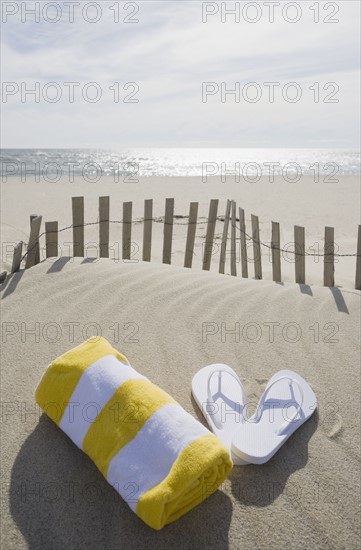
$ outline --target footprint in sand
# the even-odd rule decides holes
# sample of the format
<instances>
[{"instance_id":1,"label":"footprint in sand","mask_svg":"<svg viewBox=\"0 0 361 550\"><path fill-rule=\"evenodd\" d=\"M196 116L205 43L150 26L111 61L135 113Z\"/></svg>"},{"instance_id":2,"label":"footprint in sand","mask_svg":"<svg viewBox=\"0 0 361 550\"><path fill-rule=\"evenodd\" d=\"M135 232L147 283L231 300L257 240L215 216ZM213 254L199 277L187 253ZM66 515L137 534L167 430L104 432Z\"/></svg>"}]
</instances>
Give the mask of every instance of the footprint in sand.
<instances>
[{"instance_id":1,"label":"footprint in sand","mask_svg":"<svg viewBox=\"0 0 361 550\"><path fill-rule=\"evenodd\" d=\"M343 428L342 416L336 412L331 420L330 418L328 422L325 422L324 427L327 435L330 439L334 439L335 438L342 432Z\"/></svg>"}]
</instances>

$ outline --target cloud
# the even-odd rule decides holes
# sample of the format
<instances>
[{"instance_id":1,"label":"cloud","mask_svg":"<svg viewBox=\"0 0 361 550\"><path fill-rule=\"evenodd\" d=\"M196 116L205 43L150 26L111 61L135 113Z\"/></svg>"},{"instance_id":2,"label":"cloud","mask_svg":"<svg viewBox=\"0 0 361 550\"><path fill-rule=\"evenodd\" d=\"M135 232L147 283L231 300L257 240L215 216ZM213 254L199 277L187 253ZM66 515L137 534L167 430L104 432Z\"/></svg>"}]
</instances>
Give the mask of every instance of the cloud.
<instances>
[{"instance_id":1,"label":"cloud","mask_svg":"<svg viewBox=\"0 0 361 550\"><path fill-rule=\"evenodd\" d=\"M314 2L300 2L302 19L293 25L280 16L283 3L275 11L275 22L270 24L265 2L258 2L262 15L259 22L252 24L242 20L237 24L230 17L222 24L219 10L207 23L202 23L202 2L146 1L137 2L94 2L102 12L97 23L85 22L82 11L88 2L75 2L74 23L69 23L66 2L52 2L61 8L62 18L58 23L48 23L41 13L39 24L30 16L23 23L21 10L2 25L2 81L17 83L29 88L39 81L42 92L48 82L57 82L62 91L62 99L56 103L46 102L41 96L38 104L29 95L23 104L19 93L2 104L4 147L48 147L201 146L269 146L308 147L329 144L333 147L358 147L359 45L358 21L360 8L357 2L340 2L339 23L324 24L323 19L331 14L330 3L320 2L320 23L314 23ZM263 92L258 103L234 102L230 95L223 104L220 91L206 103L202 102L202 84L205 80L215 82L221 91L221 82L230 90L238 81L242 87L249 82L257 82ZM96 81L102 90L102 99L97 103L85 102L81 92L85 84ZM302 89L302 99L296 103L288 103L282 96L282 88L289 82L297 82ZM123 103L127 91L122 88L128 81L139 84L138 103ZM322 88L328 81L339 85L338 103L323 103L329 91ZM79 82L74 105L69 103L66 82ZM274 103L269 103L266 82L279 82ZM120 83L121 103L114 103L114 92L110 87L116 82ZM314 92L310 88L316 81L320 83L320 103L314 103ZM114 6L119 6L120 23L114 23ZM36 2L18 2L19 9L24 3L28 9L36 7ZM97 11L89 6L87 18L94 18ZM139 23L123 23L125 16ZM57 13L48 9L48 19Z\"/></svg>"}]
</instances>

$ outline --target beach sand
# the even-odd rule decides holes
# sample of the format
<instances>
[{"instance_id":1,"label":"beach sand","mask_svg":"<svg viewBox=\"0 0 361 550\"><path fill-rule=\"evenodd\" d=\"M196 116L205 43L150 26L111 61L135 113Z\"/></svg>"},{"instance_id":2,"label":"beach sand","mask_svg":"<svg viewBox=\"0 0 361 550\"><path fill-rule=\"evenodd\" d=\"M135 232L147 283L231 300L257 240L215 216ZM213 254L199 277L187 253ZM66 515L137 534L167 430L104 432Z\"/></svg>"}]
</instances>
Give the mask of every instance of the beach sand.
<instances>
[{"instance_id":1,"label":"beach sand","mask_svg":"<svg viewBox=\"0 0 361 550\"><path fill-rule=\"evenodd\" d=\"M218 274L218 257L212 258L212 273L201 271L202 239L197 240L194 270L182 268L186 226L175 225L172 265L161 265L163 225L154 223L154 261L150 263L91 259L90 248L87 260L63 257L46 261L10 277L1 288L2 343L1 398L2 402L1 543L6 550L41 549L98 550L180 548L234 549L239 548L276 549L284 548L357 549L360 541L360 292L354 290L355 258L343 259L336 266L336 282L341 288L322 288L323 262L306 262L307 285L294 284L294 264L283 262L284 285L271 282L271 264L263 256L264 282ZM191 395L191 377L205 365L218 362L229 364L239 375L254 407L270 377L280 369L294 369L310 383L318 399L318 409L266 465L235 467L222 487L200 506L160 532L152 531L136 517L81 451L34 405L34 392L44 370L53 359L92 335L101 334L130 359L132 366L172 395L189 412L204 422ZM10 182L2 185L2 246L29 237L29 214L42 214L44 221L58 220L60 227L71 224L71 196L85 195L85 221L96 221L98 196L111 195L111 219L122 219L122 201L134 200L134 218L143 217L143 199L154 198L154 216L164 216L164 198L175 197L175 214L188 215L189 201L200 201L200 216L208 216L209 198L220 198L220 212L223 216L227 197L245 209L248 226L251 212L260 216L263 240L268 240L271 220L281 222L282 243L293 240L293 224L305 225L308 243L322 242L324 225L333 225L341 253L356 253L359 188L358 178L343 178L342 183L325 186L306 179L293 187L287 182L247 184L208 182L189 178L150 178L131 185L104 181L93 186L85 182L48 184ZM86 228L86 242L97 241L97 225ZM111 226L111 241L121 240L121 227ZM134 236L141 246L142 223L135 225ZM3 255L2 267L8 270L12 260ZM63 233L61 243L71 242L71 232ZM198 235L205 235L205 226L199 226ZM221 235L222 223L218 222L216 232Z\"/></svg>"},{"instance_id":2,"label":"beach sand","mask_svg":"<svg viewBox=\"0 0 361 550\"><path fill-rule=\"evenodd\" d=\"M302 292L298 285L238 279L222 275L151 263L115 263L105 259L98 262L61 258L51 265L44 263L13 276L2 289L2 419L2 547L8 549L87 549L194 548L223 549L230 548L357 549L359 542L360 463L359 459L360 411L360 369L358 348L360 295L355 291L313 287L312 292ZM293 369L308 380L318 397L318 410L266 465L235 467L221 488L203 504L160 532L154 532L139 520L102 477L91 462L34 404L34 391L47 365L63 352L99 332L127 356L133 366L176 398L186 410L203 421L191 394L191 379L198 369L212 362L224 362L235 369L244 384L251 403L256 404L269 378L280 369ZM274 335L270 337L269 323L275 323Z\"/></svg>"},{"instance_id":3,"label":"beach sand","mask_svg":"<svg viewBox=\"0 0 361 550\"><path fill-rule=\"evenodd\" d=\"M116 183L109 177L92 184L78 177L73 184L64 178L56 183L37 183L29 179L24 183L16 178L9 178L8 183L1 183L2 208L1 235L2 250L1 259L1 270L10 271L14 244L20 240L27 242L29 234L29 215L34 214L43 215L43 231L45 221L59 221L59 229L71 225L71 196L85 196L85 222L95 222L98 218L98 196L109 195L111 220L122 220L122 201L133 201L133 219L141 219L144 215L144 200L150 198L154 200L153 217L164 217L166 197L175 197L175 215L188 217L190 201L199 201L199 217L203 223L198 225L193 269L201 269L206 228L210 198L219 199L218 215L224 217L227 199L234 199L238 206L245 210L247 234L251 235L251 213L259 216L261 240L268 244L271 240L271 221L280 222L282 248L291 252L282 253L282 281L295 282L295 267L292 253L294 238L294 225L304 226L306 230L306 251L311 254L323 253L325 226L335 227L335 252L342 254L356 254L357 227L360 222L360 182L358 177L342 177L339 183L315 183L312 177L303 177L298 183L292 184L279 177L272 184L267 176L256 183L243 182L237 183L232 178L223 184L219 178L208 178L208 182L202 182L202 178L142 178L137 182L129 183L122 180ZM356 265L355 257L335 258L335 278L337 286L354 288ZM187 229L187 219L177 219L173 235L172 264L183 266ZM306 257L306 283L323 285L323 257ZM162 262L163 223L153 223L152 260ZM110 230L111 258L121 258L121 247L122 229L120 224L112 224ZM98 229L96 225L85 227L86 255L90 257L97 255ZM143 223L134 224L132 238L134 245L132 257L135 261L142 260ZM223 225L219 220L216 227L216 237L211 269L218 272L219 254ZM262 246L263 277L272 281L272 267L270 250ZM67 256L72 249L72 230L59 234L62 255ZM248 241L249 276L254 277L252 241ZM237 240L237 269L241 272L239 240ZM228 240L226 272L230 272L230 249ZM41 244L45 258L44 237Z\"/></svg>"}]
</instances>

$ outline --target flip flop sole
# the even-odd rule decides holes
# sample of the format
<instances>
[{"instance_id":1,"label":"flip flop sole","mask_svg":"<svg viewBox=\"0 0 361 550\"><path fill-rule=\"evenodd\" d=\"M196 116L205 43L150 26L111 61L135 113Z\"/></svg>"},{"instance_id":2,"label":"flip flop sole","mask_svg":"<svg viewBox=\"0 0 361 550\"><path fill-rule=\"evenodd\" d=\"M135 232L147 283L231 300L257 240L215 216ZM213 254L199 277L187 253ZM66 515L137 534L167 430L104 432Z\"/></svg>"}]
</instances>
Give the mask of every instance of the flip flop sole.
<instances>
[{"instance_id":1,"label":"flip flop sole","mask_svg":"<svg viewBox=\"0 0 361 550\"><path fill-rule=\"evenodd\" d=\"M262 464L268 461L297 429L310 418L317 407L317 399L310 385L297 373L287 370L282 370L275 374L269 381L263 394L264 395L268 392L267 398L260 409L234 432L231 447L233 454L244 461L255 464ZM289 382L284 377L294 380L297 384L292 384L294 395L292 396ZM295 406L300 405L301 395L298 384L302 387L303 397L301 408ZM292 420L292 412L296 414L297 408L301 415ZM287 427L280 435L277 432L285 423Z\"/></svg>"},{"instance_id":2,"label":"flip flop sole","mask_svg":"<svg viewBox=\"0 0 361 550\"><path fill-rule=\"evenodd\" d=\"M231 451L231 443L234 434L241 422L245 420L243 417L243 411L246 404L241 388L241 383L238 376L232 368L224 364L213 364L200 369L192 379L192 394L198 406L202 412L211 430L225 445ZM231 452L232 459L235 465L244 465L248 463L244 460ZM210 388L214 403L210 403L208 399L208 382L210 379ZM222 370L221 393L219 391L218 372ZM215 414L218 419L217 426L215 422Z\"/></svg>"}]
</instances>

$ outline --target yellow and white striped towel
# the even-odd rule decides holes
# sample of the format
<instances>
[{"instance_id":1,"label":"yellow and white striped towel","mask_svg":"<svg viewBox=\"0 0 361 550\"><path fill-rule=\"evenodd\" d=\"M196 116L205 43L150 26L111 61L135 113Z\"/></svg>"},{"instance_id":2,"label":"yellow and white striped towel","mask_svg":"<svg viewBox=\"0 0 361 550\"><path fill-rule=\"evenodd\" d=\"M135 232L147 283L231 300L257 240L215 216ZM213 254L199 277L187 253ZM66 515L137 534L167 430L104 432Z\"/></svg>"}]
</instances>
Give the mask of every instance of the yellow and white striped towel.
<instances>
[{"instance_id":1,"label":"yellow and white striped towel","mask_svg":"<svg viewBox=\"0 0 361 550\"><path fill-rule=\"evenodd\" d=\"M173 398L131 367L127 359L113 348L105 338L92 338L58 358L47 368L36 391L36 401L46 413L93 461L108 481L119 493L135 513L154 529L160 529L165 525L174 521L203 501L224 481L232 467L232 462L228 451L219 440L180 406Z\"/></svg>"}]
</instances>

